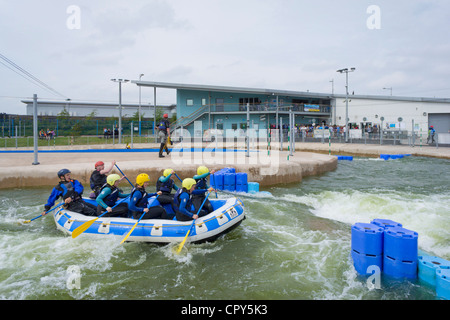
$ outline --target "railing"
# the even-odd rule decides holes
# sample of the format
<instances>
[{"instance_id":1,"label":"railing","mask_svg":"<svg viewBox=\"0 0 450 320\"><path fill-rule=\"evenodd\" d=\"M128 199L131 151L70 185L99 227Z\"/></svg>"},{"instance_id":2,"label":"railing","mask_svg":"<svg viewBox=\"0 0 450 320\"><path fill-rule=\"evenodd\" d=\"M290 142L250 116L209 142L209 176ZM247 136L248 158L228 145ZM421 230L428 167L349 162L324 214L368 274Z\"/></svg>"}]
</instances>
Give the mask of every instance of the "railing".
<instances>
[{"instance_id":1,"label":"railing","mask_svg":"<svg viewBox=\"0 0 450 320\"><path fill-rule=\"evenodd\" d=\"M186 126L193 122L209 110L209 106L207 105L196 110L189 115L185 117L179 117L176 122L170 125L171 132L183 126Z\"/></svg>"},{"instance_id":2,"label":"railing","mask_svg":"<svg viewBox=\"0 0 450 320\"><path fill-rule=\"evenodd\" d=\"M282 111L287 111L291 110L295 112L304 112L309 114L320 113L331 113L331 106L327 105L311 104L292 104L280 103L278 106L278 110ZM211 104L211 112L247 112L247 104ZM249 111L254 112L275 112L277 109L277 105L264 103L262 104L249 104Z\"/></svg>"}]
</instances>

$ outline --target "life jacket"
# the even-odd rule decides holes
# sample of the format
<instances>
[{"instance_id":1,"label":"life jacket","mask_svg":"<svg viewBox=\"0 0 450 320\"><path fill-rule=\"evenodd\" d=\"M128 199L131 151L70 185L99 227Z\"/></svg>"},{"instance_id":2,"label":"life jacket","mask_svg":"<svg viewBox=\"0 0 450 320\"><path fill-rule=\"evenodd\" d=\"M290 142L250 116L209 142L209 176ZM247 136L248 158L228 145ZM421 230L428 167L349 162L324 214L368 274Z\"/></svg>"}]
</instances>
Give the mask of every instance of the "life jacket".
<instances>
[{"instance_id":1,"label":"life jacket","mask_svg":"<svg viewBox=\"0 0 450 320\"><path fill-rule=\"evenodd\" d=\"M111 189L111 193L103 199L103 201L106 205L110 207L114 206L119 196L119 189L113 186L108 185L110 184L106 184L101 188L100 193L106 188L107 188Z\"/></svg>"},{"instance_id":2,"label":"life jacket","mask_svg":"<svg viewBox=\"0 0 450 320\"><path fill-rule=\"evenodd\" d=\"M207 189L207 179L205 178L201 178L203 179L196 180L196 185L195 189Z\"/></svg>"},{"instance_id":3,"label":"life jacket","mask_svg":"<svg viewBox=\"0 0 450 320\"><path fill-rule=\"evenodd\" d=\"M168 179L166 182L162 182L158 179L156 183L156 192L161 191L164 193L170 194L172 189L174 185L174 181L172 179Z\"/></svg>"},{"instance_id":4,"label":"life jacket","mask_svg":"<svg viewBox=\"0 0 450 320\"><path fill-rule=\"evenodd\" d=\"M161 120L158 126L158 128L161 132L162 131L166 132L167 130L168 127L169 129L169 124L168 120Z\"/></svg>"},{"instance_id":5,"label":"life jacket","mask_svg":"<svg viewBox=\"0 0 450 320\"><path fill-rule=\"evenodd\" d=\"M60 181L58 186L57 189L62 192L62 196L63 200L67 199L68 198L72 198L72 200L77 200L81 198L81 196L76 192L75 191L73 184L73 180L69 180L71 181Z\"/></svg>"},{"instance_id":6,"label":"life jacket","mask_svg":"<svg viewBox=\"0 0 450 320\"><path fill-rule=\"evenodd\" d=\"M192 205L192 203L190 195L186 190L185 188L179 188L175 194L174 197L174 204L175 204L177 208L179 208L181 201L180 202L180 197L183 192L188 194L189 195L189 199L186 204L186 209L189 211L191 211Z\"/></svg>"},{"instance_id":7,"label":"life jacket","mask_svg":"<svg viewBox=\"0 0 450 320\"><path fill-rule=\"evenodd\" d=\"M141 197L137 203L134 205L137 207L141 207L146 208L147 206L146 200L147 192L142 188L143 189L139 188L139 189L135 187L135 188L132 189L130 199L134 199L133 198L135 192L139 192L141 193Z\"/></svg>"},{"instance_id":8,"label":"life jacket","mask_svg":"<svg viewBox=\"0 0 450 320\"><path fill-rule=\"evenodd\" d=\"M93 191L99 190L106 182L106 175L104 174L99 174L101 173L97 170L94 170L91 175L90 180L90 186Z\"/></svg>"}]
</instances>

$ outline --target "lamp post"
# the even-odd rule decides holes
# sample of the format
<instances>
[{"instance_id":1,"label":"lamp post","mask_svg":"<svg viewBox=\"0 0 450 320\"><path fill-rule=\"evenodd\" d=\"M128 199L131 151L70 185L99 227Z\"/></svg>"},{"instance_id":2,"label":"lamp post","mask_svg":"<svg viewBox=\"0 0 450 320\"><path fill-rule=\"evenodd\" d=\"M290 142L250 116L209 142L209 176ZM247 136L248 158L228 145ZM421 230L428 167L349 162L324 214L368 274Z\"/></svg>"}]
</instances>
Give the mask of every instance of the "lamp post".
<instances>
[{"instance_id":1,"label":"lamp post","mask_svg":"<svg viewBox=\"0 0 450 320\"><path fill-rule=\"evenodd\" d=\"M119 136L119 144L123 143L122 142L122 97L121 84L124 82L129 82L129 80L127 79L111 79L111 81L120 83L119 84L119 126L118 130Z\"/></svg>"},{"instance_id":2,"label":"lamp post","mask_svg":"<svg viewBox=\"0 0 450 320\"><path fill-rule=\"evenodd\" d=\"M383 90L390 90L390 94L392 97L392 87L384 87Z\"/></svg>"},{"instance_id":3,"label":"lamp post","mask_svg":"<svg viewBox=\"0 0 450 320\"><path fill-rule=\"evenodd\" d=\"M348 73L350 72L354 72L355 70L355 68L354 67L349 70L348 68L337 70L337 72L346 74L346 106L345 125L345 141L347 144L348 140L349 131L348 124Z\"/></svg>"},{"instance_id":4,"label":"lamp post","mask_svg":"<svg viewBox=\"0 0 450 320\"><path fill-rule=\"evenodd\" d=\"M139 86L139 136L141 136L141 86ZM139 76L139 80L141 80L142 76L144 76L144 74L140 74Z\"/></svg>"}]
</instances>

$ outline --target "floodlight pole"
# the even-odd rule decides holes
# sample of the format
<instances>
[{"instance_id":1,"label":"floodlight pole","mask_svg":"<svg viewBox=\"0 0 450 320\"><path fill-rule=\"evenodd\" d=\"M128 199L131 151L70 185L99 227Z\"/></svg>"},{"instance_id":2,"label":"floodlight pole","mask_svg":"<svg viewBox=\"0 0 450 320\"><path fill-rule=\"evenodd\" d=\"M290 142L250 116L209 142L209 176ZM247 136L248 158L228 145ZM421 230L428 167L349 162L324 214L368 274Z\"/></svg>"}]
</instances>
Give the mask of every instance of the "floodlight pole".
<instances>
[{"instance_id":1,"label":"floodlight pole","mask_svg":"<svg viewBox=\"0 0 450 320\"><path fill-rule=\"evenodd\" d=\"M129 80L127 79L111 79L111 81L120 83L119 84L119 126L118 130L119 136L119 142L117 143L121 144L122 142L122 93L121 86L122 82L129 82Z\"/></svg>"},{"instance_id":2,"label":"floodlight pole","mask_svg":"<svg viewBox=\"0 0 450 320\"><path fill-rule=\"evenodd\" d=\"M347 68L343 69L337 70L337 72L346 74L346 106L345 125L345 142L348 143L349 130L348 125L348 73L350 72L354 72L355 70L355 68L351 68L350 70Z\"/></svg>"}]
</instances>

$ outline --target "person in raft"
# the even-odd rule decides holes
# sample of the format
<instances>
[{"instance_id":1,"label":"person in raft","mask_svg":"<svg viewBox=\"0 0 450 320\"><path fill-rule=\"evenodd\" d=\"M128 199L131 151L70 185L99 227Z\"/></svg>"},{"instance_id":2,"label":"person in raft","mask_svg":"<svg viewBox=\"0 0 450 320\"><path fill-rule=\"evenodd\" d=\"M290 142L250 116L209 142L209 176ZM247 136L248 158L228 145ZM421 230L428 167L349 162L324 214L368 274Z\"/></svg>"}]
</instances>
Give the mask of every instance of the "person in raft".
<instances>
[{"instance_id":1,"label":"person in raft","mask_svg":"<svg viewBox=\"0 0 450 320\"><path fill-rule=\"evenodd\" d=\"M205 191L203 192L197 192L192 195L192 202L196 210L198 210L202 204L205 199L205 193L208 188L207 177L211 174L215 174L215 169L210 172L208 168L204 166L199 166L197 170L197 174L193 178L196 182L196 189ZM214 210L209 200L206 200L205 205L204 203L203 208L208 214Z\"/></svg>"},{"instance_id":2,"label":"person in raft","mask_svg":"<svg viewBox=\"0 0 450 320\"><path fill-rule=\"evenodd\" d=\"M138 219L145 213L142 219L167 219L168 217L165 210L161 205L153 206L149 208L147 207L149 198L159 194L159 196L163 193L160 191L152 194L148 194L145 189L150 184L150 179L148 175L144 173L142 173L137 176L136 180L136 184L131 193L129 207L134 219Z\"/></svg>"},{"instance_id":3,"label":"person in raft","mask_svg":"<svg viewBox=\"0 0 450 320\"><path fill-rule=\"evenodd\" d=\"M98 204L97 209L97 216L99 216L106 211L109 212L104 215L107 217L128 217L128 206L126 202L123 202L114 207L116 203L119 198L126 198L131 194L122 194L118 188L119 183L126 177L124 176L121 178L118 174L112 174L107 176L107 182L102 188L96 200Z\"/></svg>"},{"instance_id":4,"label":"person in raft","mask_svg":"<svg viewBox=\"0 0 450 320\"><path fill-rule=\"evenodd\" d=\"M195 220L199 218L208 214L208 212L202 209L197 216L198 209L194 212L191 211L195 209L192 204L191 195L200 193L204 193L207 191L211 191L215 189L211 188L207 190L195 189L196 185L196 181L191 178L185 178L182 183L182 188L179 188L174 197L174 202L177 207L176 214L176 219L179 221L186 221Z\"/></svg>"},{"instance_id":5,"label":"person in raft","mask_svg":"<svg viewBox=\"0 0 450 320\"><path fill-rule=\"evenodd\" d=\"M105 169L105 164L101 161L97 161L95 164L95 169L92 173L90 177L90 186L92 191L93 191L90 195L91 200L92 199L96 199L96 198L100 192L101 189L106 183L107 174L109 174L113 168L116 162L117 161L113 160L110 167L107 169Z\"/></svg>"},{"instance_id":6,"label":"person in raft","mask_svg":"<svg viewBox=\"0 0 450 320\"><path fill-rule=\"evenodd\" d=\"M175 170L168 168L170 169L165 169L163 172L163 176L162 176L157 180L156 185L156 192L160 191L163 193L158 197L158 201L163 205L166 204L170 204L174 210L174 212L176 212L176 208L174 202L174 195L171 193L172 189L176 191L175 192L179 189L176 185L174 181L171 177L175 172L173 171Z\"/></svg>"},{"instance_id":7,"label":"person in raft","mask_svg":"<svg viewBox=\"0 0 450 320\"><path fill-rule=\"evenodd\" d=\"M57 175L60 180L57 186L54 187L50 195L42 213L44 215L54 205L56 200L61 197L65 203L64 207L68 210L90 216L95 216L96 212L96 207L93 205L86 202L82 199L82 195L84 188L78 180L71 179L71 171L67 169L62 169L58 171Z\"/></svg>"}]
</instances>

